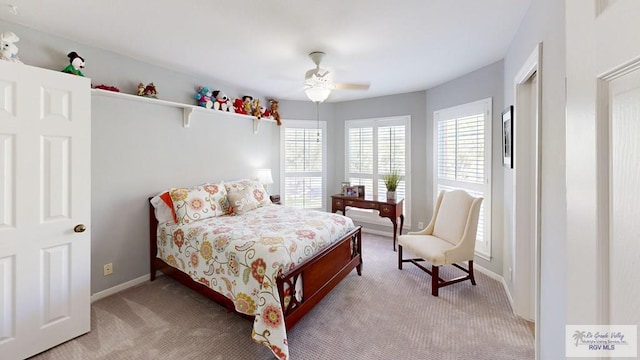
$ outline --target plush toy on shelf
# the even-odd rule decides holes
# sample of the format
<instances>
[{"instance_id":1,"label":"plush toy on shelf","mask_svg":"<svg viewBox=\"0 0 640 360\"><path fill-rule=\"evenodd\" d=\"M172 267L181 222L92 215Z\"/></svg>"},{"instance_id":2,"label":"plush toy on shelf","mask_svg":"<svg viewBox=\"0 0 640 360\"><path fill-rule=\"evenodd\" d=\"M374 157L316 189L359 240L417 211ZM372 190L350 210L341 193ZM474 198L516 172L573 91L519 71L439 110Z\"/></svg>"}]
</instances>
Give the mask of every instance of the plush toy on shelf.
<instances>
[{"instance_id":1,"label":"plush toy on shelf","mask_svg":"<svg viewBox=\"0 0 640 360\"><path fill-rule=\"evenodd\" d=\"M62 72L76 75L80 76L84 76L80 69L85 68L85 63L84 58L80 57L75 51L70 53L66 55L69 59L70 64L62 70Z\"/></svg>"},{"instance_id":2,"label":"plush toy on shelf","mask_svg":"<svg viewBox=\"0 0 640 360\"><path fill-rule=\"evenodd\" d=\"M14 33L9 31L0 33L0 59L3 60L16 63L22 63L17 55L18 51L18 47L14 43L19 41L19 37Z\"/></svg>"},{"instance_id":3,"label":"plush toy on shelf","mask_svg":"<svg viewBox=\"0 0 640 360\"><path fill-rule=\"evenodd\" d=\"M211 88L199 86L195 95L194 94L194 98L198 101L198 105L205 108L210 109L213 107L212 95L212 91L209 89Z\"/></svg>"},{"instance_id":4,"label":"plush toy on shelf","mask_svg":"<svg viewBox=\"0 0 640 360\"><path fill-rule=\"evenodd\" d=\"M245 109L244 106L243 100L239 98L235 98L233 104L233 108L235 112L236 113L245 115L247 114Z\"/></svg>"},{"instance_id":5,"label":"plush toy on shelf","mask_svg":"<svg viewBox=\"0 0 640 360\"><path fill-rule=\"evenodd\" d=\"M138 96L142 96L144 95L144 91L145 87L143 83L141 81L138 85L137 90L137 94Z\"/></svg>"},{"instance_id":6,"label":"plush toy on shelf","mask_svg":"<svg viewBox=\"0 0 640 360\"><path fill-rule=\"evenodd\" d=\"M257 119L261 119L262 114L260 108L260 102L258 98L257 98L253 100L252 107L252 115L256 117Z\"/></svg>"},{"instance_id":7,"label":"plush toy on shelf","mask_svg":"<svg viewBox=\"0 0 640 360\"><path fill-rule=\"evenodd\" d=\"M252 96L246 95L244 96L243 97L243 101L244 113L250 115L252 112L252 103L253 99Z\"/></svg>"},{"instance_id":8,"label":"plush toy on shelf","mask_svg":"<svg viewBox=\"0 0 640 360\"><path fill-rule=\"evenodd\" d=\"M143 83L139 83L138 88L137 95L140 96L152 98L157 98L157 91L156 87L152 81L145 86L144 87Z\"/></svg>"},{"instance_id":9,"label":"plush toy on shelf","mask_svg":"<svg viewBox=\"0 0 640 360\"><path fill-rule=\"evenodd\" d=\"M215 98L215 102L213 104L213 108L216 110L226 111L230 111L232 107L232 105L228 97L225 93L220 90L216 90L212 92L212 96Z\"/></svg>"},{"instance_id":10,"label":"plush toy on shelf","mask_svg":"<svg viewBox=\"0 0 640 360\"><path fill-rule=\"evenodd\" d=\"M269 99L270 104L271 108L271 114L273 118L276 122L278 126L281 126L282 124L278 108L279 106L278 101L274 99Z\"/></svg>"},{"instance_id":11,"label":"plush toy on shelf","mask_svg":"<svg viewBox=\"0 0 640 360\"><path fill-rule=\"evenodd\" d=\"M271 118L271 113L269 109L268 109L264 106L260 106L260 110L262 118Z\"/></svg>"}]
</instances>

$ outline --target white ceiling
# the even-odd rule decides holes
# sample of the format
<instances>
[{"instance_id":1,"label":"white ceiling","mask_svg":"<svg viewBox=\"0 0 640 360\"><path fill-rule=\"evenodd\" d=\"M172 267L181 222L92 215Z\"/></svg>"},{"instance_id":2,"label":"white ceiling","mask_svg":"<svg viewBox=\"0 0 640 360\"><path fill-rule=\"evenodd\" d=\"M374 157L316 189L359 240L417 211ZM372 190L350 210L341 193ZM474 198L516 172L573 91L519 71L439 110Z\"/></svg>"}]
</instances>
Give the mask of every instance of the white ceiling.
<instances>
[{"instance_id":1,"label":"white ceiling","mask_svg":"<svg viewBox=\"0 0 640 360\"><path fill-rule=\"evenodd\" d=\"M502 59L531 1L525 0L258 0L251 1L186 0L9 0L0 6L0 18L19 24L178 71L217 79L276 98L294 100L306 100L303 90L304 73L315 66L307 55L312 51L323 51L327 54L321 67L331 70L336 82L368 82L372 85L368 91L334 90L328 101L341 101L424 90ZM11 14L7 3L18 6L18 15ZM91 67L91 60L87 58L87 67Z\"/></svg>"}]
</instances>

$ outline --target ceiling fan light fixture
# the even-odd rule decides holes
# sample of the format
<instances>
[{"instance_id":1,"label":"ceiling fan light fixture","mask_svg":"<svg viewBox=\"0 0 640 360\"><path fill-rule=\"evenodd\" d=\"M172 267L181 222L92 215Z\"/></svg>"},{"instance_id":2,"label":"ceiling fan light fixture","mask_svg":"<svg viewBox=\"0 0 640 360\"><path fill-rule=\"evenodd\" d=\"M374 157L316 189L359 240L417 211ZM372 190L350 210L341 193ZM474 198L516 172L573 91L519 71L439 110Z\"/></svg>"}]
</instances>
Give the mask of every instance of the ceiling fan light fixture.
<instances>
[{"instance_id":1,"label":"ceiling fan light fixture","mask_svg":"<svg viewBox=\"0 0 640 360\"><path fill-rule=\"evenodd\" d=\"M325 101L328 97L332 91L328 88L324 87L310 87L305 90L306 96L313 102L321 102Z\"/></svg>"}]
</instances>

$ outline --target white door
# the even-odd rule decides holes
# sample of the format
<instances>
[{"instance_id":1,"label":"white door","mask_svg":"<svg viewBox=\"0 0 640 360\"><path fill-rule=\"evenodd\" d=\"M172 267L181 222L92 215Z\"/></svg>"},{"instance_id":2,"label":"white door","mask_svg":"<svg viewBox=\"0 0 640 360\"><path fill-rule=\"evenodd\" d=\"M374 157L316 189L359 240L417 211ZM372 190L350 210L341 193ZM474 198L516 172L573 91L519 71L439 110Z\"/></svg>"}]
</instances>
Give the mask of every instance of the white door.
<instances>
[{"instance_id":1,"label":"white door","mask_svg":"<svg viewBox=\"0 0 640 360\"><path fill-rule=\"evenodd\" d=\"M640 273L636 270L640 255L640 156L640 20L640 0L567 0L567 124L566 129L567 151L567 236L568 244L567 283L569 288L567 325L593 324L640 325L640 308L637 304L640 293Z\"/></svg>"},{"instance_id":2,"label":"white door","mask_svg":"<svg viewBox=\"0 0 640 360\"><path fill-rule=\"evenodd\" d=\"M89 79L29 66L0 61L0 352L2 359L19 359L31 356L89 331L90 325L90 86ZM81 231L79 224L85 225L86 231Z\"/></svg>"}]
</instances>

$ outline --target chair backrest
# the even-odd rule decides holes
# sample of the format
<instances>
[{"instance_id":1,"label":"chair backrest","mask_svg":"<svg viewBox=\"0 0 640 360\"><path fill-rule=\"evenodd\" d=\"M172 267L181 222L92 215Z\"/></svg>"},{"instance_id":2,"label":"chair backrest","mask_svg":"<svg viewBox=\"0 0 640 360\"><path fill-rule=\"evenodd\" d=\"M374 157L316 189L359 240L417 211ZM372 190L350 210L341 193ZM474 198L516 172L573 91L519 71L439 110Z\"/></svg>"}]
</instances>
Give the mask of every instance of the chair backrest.
<instances>
[{"instance_id":1,"label":"chair backrest","mask_svg":"<svg viewBox=\"0 0 640 360\"><path fill-rule=\"evenodd\" d=\"M465 231L469 226L469 231L473 231L474 240L476 235L479 210L479 201L481 204L482 198L473 197L463 190L455 190L451 191L442 191L439 196L434 217L435 222L432 234L456 246L462 240Z\"/></svg>"}]
</instances>

